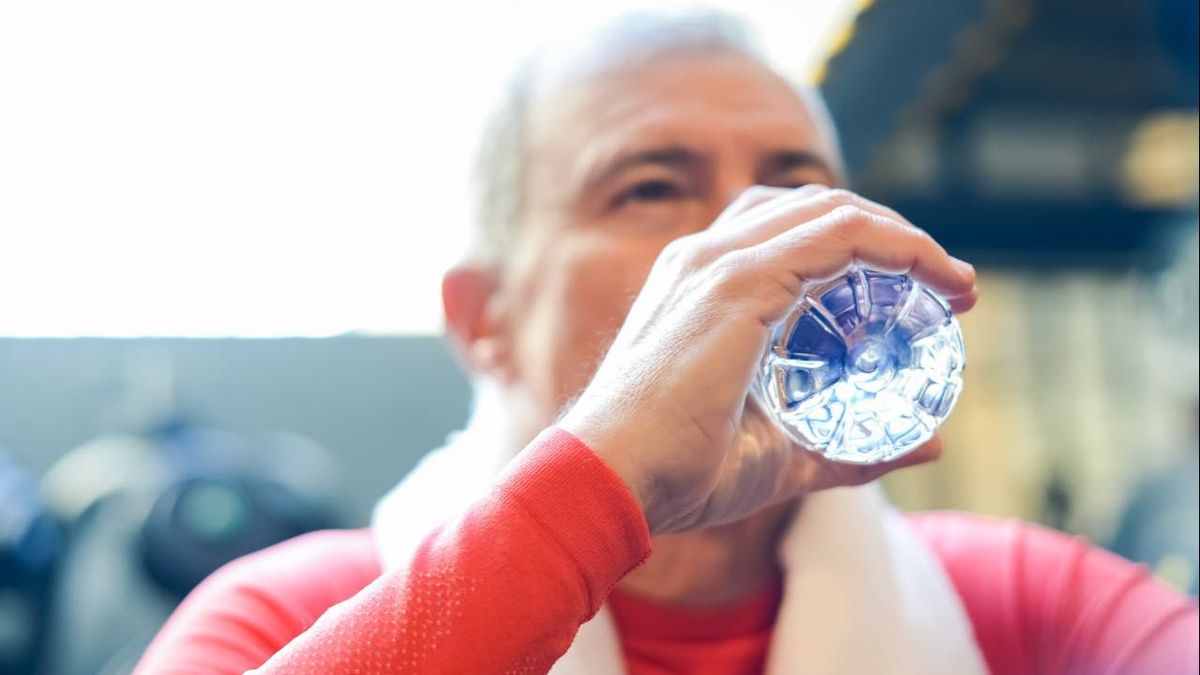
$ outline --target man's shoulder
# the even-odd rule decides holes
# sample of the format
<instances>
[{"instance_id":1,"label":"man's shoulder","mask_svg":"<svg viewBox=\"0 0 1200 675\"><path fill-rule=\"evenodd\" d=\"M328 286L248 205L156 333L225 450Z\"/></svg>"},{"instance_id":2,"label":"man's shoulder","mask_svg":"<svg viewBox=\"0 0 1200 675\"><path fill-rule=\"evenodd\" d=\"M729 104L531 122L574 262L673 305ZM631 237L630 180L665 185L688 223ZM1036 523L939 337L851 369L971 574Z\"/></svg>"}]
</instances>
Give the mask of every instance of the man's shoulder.
<instances>
[{"instance_id":1,"label":"man's shoulder","mask_svg":"<svg viewBox=\"0 0 1200 675\"><path fill-rule=\"evenodd\" d=\"M1015 519L940 512L909 516L909 522L941 562L956 589L973 626L977 640L993 672L1195 672L1197 611L1192 601L1151 577L1146 568L1087 542L1084 538Z\"/></svg>"},{"instance_id":2,"label":"man's shoulder","mask_svg":"<svg viewBox=\"0 0 1200 675\"><path fill-rule=\"evenodd\" d=\"M926 511L905 514L907 520L923 540L940 555L960 554L983 547L990 548L1007 546L1012 539L1035 529L1050 532L1044 528L1013 518L1005 518L958 511Z\"/></svg>"},{"instance_id":3,"label":"man's shoulder","mask_svg":"<svg viewBox=\"0 0 1200 675\"><path fill-rule=\"evenodd\" d=\"M991 565L1006 565L1014 563L1013 554L1032 555L1049 560L1065 560L1070 555L1092 549L1084 537L1069 535L1045 526L1009 517L1000 517L953 511L933 511L907 514L907 521L947 567L965 564L975 567Z\"/></svg>"},{"instance_id":4,"label":"man's shoulder","mask_svg":"<svg viewBox=\"0 0 1200 675\"><path fill-rule=\"evenodd\" d=\"M999 583L1020 581L1011 574L1025 562L1036 560L1037 566L1061 566L1091 548L1082 537L1074 537L1044 526L1017 519L951 511L933 511L907 515L908 522L940 561L961 593L969 593L969 587L980 581L989 588Z\"/></svg>"}]
</instances>

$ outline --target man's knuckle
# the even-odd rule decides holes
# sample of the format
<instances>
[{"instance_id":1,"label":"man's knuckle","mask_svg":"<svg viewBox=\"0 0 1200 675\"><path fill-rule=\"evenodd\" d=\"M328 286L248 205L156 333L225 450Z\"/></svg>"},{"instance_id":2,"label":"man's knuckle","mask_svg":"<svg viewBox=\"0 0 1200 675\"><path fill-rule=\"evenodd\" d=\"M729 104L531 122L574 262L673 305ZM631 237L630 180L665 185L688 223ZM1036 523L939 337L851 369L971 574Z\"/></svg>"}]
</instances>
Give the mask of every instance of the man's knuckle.
<instances>
[{"instance_id":1,"label":"man's knuckle","mask_svg":"<svg viewBox=\"0 0 1200 675\"><path fill-rule=\"evenodd\" d=\"M686 246L686 240L683 238L677 238L669 241L663 248L659 257L668 258L676 257L682 254L683 250Z\"/></svg>"},{"instance_id":2,"label":"man's knuckle","mask_svg":"<svg viewBox=\"0 0 1200 675\"><path fill-rule=\"evenodd\" d=\"M845 206L859 206L861 202L857 195L850 191L842 188L833 188L823 193L823 198L836 205Z\"/></svg>"},{"instance_id":3,"label":"man's knuckle","mask_svg":"<svg viewBox=\"0 0 1200 675\"><path fill-rule=\"evenodd\" d=\"M835 226L842 234L852 234L861 231L869 222L869 214L859 206L852 204L843 204L836 207L831 213Z\"/></svg>"},{"instance_id":4,"label":"man's knuckle","mask_svg":"<svg viewBox=\"0 0 1200 675\"><path fill-rule=\"evenodd\" d=\"M672 240L666 244L660 253L658 258L660 262L671 265L676 265L684 263L692 259L695 255L695 243L693 239L689 237L681 237Z\"/></svg>"},{"instance_id":5,"label":"man's knuckle","mask_svg":"<svg viewBox=\"0 0 1200 675\"><path fill-rule=\"evenodd\" d=\"M726 252L716 258L709 267L707 272L715 284L720 287L726 287L739 281L753 266L747 260L747 256L742 250Z\"/></svg>"}]
</instances>

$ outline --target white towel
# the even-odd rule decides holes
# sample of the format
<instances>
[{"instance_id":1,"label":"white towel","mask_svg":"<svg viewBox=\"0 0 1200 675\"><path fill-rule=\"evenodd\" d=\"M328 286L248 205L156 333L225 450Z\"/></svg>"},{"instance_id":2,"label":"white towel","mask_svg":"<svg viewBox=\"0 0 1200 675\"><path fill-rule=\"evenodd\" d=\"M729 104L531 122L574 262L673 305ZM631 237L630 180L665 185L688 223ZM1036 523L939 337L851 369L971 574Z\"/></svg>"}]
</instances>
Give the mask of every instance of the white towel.
<instances>
[{"instance_id":1,"label":"white towel","mask_svg":"<svg viewBox=\"0 0 1200 675\"><path fill-rule=\"evenodd\" d=\"M986 671L963 607L940 564L899 513L888 504L877 485L829 490L809 495L781 542L779 554L785 575L784 596L776 622L766 671L771 674L868 675L983 675ZM372 527L385 568L404 567L427 534L467 507L490 488L493 479L515 454L512 431L507 427L497 393L486 388L478 393L475 411L466 429L451 437L447 445L432 452L376 506ZM616 675L624 672L619 640L611 615L604 608L579 631L572 645L550 672L558 675Z\"/></svg>"}]
</instances>

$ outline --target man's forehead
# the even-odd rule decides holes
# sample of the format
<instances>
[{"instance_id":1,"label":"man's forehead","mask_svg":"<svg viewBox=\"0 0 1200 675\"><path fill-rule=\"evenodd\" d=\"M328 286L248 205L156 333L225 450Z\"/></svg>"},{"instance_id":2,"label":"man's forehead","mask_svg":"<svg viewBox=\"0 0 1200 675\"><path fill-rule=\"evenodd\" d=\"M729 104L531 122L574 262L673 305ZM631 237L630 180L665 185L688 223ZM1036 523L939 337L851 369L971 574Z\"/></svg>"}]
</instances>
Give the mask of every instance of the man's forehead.
<instances>
[{"instance_id":1,"label":"man's forehead","mask_svg":"<svg viewBox=\"0 0 1200 675\"><path fill-rule=\"evenodd\" d=\"M540 116L568 111L577 116L584 113L604 124L608 117L649 105L704 103L718 107L739 108L748 114L767 109L780 109L799 115L807 115L805 99L795 89L769 67L751 56L735 52L665 54L651 60L626 61L613 57L597 61L595 56L584 56L584 64L578 67L558 62L536 75L529 102L531 115Z\"/></svg>"},{"instance_id":2,"label":"man's forehead","mask_svg":"<svg viewBox=\"0 0 1200 675\"><path fill-rule=\"evenodd\" d=\"M564 154L574 159L573 164L597 165L623 154L659 147L690 147L701 153L713 142L743 143L746 151L804 150L825 158L831 166L837 166L836 141L802 95L760 62L741 54L689 55L634 65L614 64L607 69L588 68L582 76L556 78L539 86L528 111L529 150L543 161Z\"/></svg>"}]
</instances>

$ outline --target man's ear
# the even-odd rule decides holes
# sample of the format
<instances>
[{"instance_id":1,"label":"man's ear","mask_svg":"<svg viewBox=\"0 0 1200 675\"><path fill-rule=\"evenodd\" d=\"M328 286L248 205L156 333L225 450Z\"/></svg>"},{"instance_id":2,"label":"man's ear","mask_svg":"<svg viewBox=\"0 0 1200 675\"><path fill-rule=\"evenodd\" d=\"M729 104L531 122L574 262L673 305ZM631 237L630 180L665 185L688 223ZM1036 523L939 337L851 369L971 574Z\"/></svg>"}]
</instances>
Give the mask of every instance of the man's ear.
<instances>
[{"instance_id":1,"label":"man's ear","mask_svg":"<svg viewBox=\"0 0 1200 675\"><path fill-rule=\"evenodd\" d=\"M454 267L445 274L442 281L442 296L447 335L457 356L470 373L488 375L502 382L510 379L513 367L507 321L498 315L500 275L493 266L467 264Z\"/></svg>"}]
</instances>

